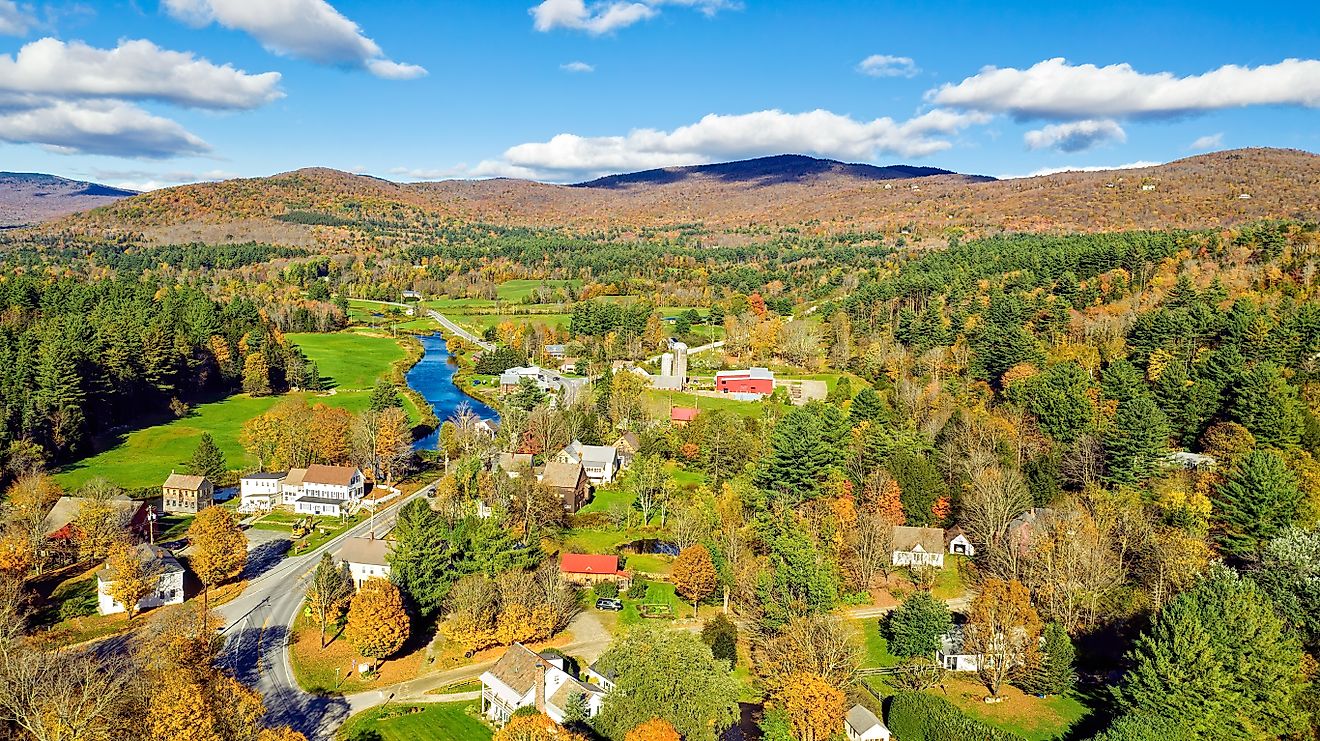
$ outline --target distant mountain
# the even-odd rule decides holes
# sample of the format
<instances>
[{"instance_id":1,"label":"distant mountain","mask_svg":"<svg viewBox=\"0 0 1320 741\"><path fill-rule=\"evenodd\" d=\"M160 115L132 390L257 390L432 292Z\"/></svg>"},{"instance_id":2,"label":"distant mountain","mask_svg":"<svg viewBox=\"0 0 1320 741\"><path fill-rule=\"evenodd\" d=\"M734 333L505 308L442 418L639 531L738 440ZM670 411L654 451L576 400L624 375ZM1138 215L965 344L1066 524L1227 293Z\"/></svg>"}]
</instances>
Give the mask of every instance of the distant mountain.
<instances>
[{"instance_id":1,"label":"distant mountain","mask_svg":"<svg viewBox=\"0 0 1320 741\"><path fill-rule=\"evenodd\" d=\"M576 187L593 188L623 188L646 185L668 185L694 179L706 179L757 186L804 182L824 178L849 179L861 181L877 181L926 177L958 174L941 168L901 165L879 166L863 164L855 164L794 154L785 154L730 162L691 166L664 168L607 176L577 184ZM981 176L970 176L969 180L986 181L995 179Z\"/></svg>"},{"instance_id":2,"label":"distant mountain","mask_svg":"<svg viewBox=\"0 0 1320 741\"><path fill-rule=\"evenodd\" d=\"M398 183L322 168L309 168L266 177L194 184L159 190L43 225L41 229L142 234L151 243L258 241L330 250L355 248L379 239L379 224L390 224L392 239L424 243L432 239L437 221L609 231L624 238L642 231L698 233L711 244L733 244L762 238L784 228L821 232L911 233L915 238L1002 232L1092 232L1139 229L1216 228L1265 219L1320 219L1320 156L1302 150L1257 148L1209 153L1151 167L1102 171L1082 171L1000 180L928 168L856 166L794 155L612 176L574 186L508 179Z\"/></svg>"},{"instance_id":3,"label":"distant mountain","mask_svg":"<svg viewBox=\"0 0 1320 741\"><path fill-rule=\"evenodd\" d=\"M72 180L48 174L0 172L0 227L28 225L108 204L124 198L136 196L139 192L88 182Z\"/></svg>"}]
</instances>

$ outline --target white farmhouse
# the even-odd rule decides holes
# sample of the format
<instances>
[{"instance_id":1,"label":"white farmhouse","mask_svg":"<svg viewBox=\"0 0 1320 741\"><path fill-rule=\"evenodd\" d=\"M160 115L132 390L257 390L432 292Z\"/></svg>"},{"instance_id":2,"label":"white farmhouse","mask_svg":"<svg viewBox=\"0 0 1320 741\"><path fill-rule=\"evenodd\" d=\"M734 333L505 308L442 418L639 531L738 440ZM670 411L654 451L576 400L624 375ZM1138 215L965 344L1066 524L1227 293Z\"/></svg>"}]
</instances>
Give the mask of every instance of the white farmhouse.
<instances>
[{"instance_id":1,"label":"white farmhouse","mask_svg":"<svg viewBox=\"0 0 1320 741\"><path fill-rule=\"evenodd\" d=\"M256 472L247 474L240 477L240 499L239 512L246 513L271 510L275 506L281 503L283 498L282 485L288 473L287 472Z\"/></svg>"},{"instance_id":2,"label":"white farmhouse","mask_svg":"<svg viewBox=\"0 0 1320 741\"><path fill-rule=\"evenodd\" d=\"M580 682L568 674L564 658L537 654L519 643L514 643L490 669L482 674L481 712L498 725L507 723L515 710L524 707L534 707L559 724L563 722L574 696L581 695L589 718L599 714L606 693L601 688Z\"/></svg>"},{"instance_id":3,"label":"white farmhouse","mask_svg":"<svg viewBox=\"0 0 1320 741\"><path fill-rule=\"evenodd\" d=\"M964 646L964 629L960 626L955 626L946 634L940 637L940 645L936 653L936 660L945 670L964 672L974 672L978 670L978 654L968 653Z\"/></svg>"},{"instance_id":4,"label":"white farmhouse","mask_svg":"<svg viewBox=\"0 0 1320 741\"><path fill-rule=\"evenodd\" d=\"M892 562L895 567L912 566L942 568L944 560L944 531L939 528L933 528L902 526L894 526L892 538Z\"/></svg>"},{"instance_id":5,"label":"white farmhouse","mask_svg":"<svg viewBox=\"0 0 1320 741\"><path fill-rule=\"evenodd\" d=\"M287 473L284 479L281 483L281 491L283 504L292 506L302 494L303 479L308 469L306 468L291 468Z\"/></svg>"},{"instance_id":6,"label":"white farmhouse","mask_svg":"<svg viewBox=\"0 0 1320 741\"><path fill-rule=\"evenodd\" d=\"M363 582L370 578L389 578L391 573L388 557L394 542L380 539L355 537L347 539L338 554L338 559L348 565L350 573L355 589L360 589Z\"/></svg>"},{"instance_id":7,"label":"white farmhouse","mask_svg":"<svg viewBox=\"0 0 1320 741\"><path fill-rule=\"evenodd\" d=\"M886 725L871 711L860 704L856 704L845 714L845 727L847 738L851 741L889 741L892 735Z\"/></svg>"},{"instance_id":8,"label":"white farmhouse","mask_svg":"<svg viewBox=\"0 0 1320 741\"><path fill-rule=\"evenodd\" d=\"M157 584L153 592L139 600L136 610L145 610L166 605L181 604L184 600L184 569L178 561L168 550L149 544L140 544L133 550L139 559L151 567L157 568L159 573ZM97 571L98 611L101 616L126 612L125 606L113 598L110 593L114 580L113 575L107 567Z\"/></svg>"},{"instance_id":9,"label":"white farmhouse","mask_svg":"<svg viewBox=\"0 0 1320 741\"><path fill-rule=\"evenodd\" d=\"M555 456L555 462L581 464L592 484L610 483L619 469L618 450L612 446L603 446L585 445L576 439Z\"/></svg>"},{"instance_id":10,"label":"white farmhouse","mask_svg":"<svg viewBox=\"0 0 1320 741\"><path fill-rule=\"evenodd\" d=\"M301 494L294 502L295 513L303 514L333 516L345 514L359 503L364 495L365 480L361 471L357 467L314 464L307 468L302 478Z\"/></svg>"}]
</instances>

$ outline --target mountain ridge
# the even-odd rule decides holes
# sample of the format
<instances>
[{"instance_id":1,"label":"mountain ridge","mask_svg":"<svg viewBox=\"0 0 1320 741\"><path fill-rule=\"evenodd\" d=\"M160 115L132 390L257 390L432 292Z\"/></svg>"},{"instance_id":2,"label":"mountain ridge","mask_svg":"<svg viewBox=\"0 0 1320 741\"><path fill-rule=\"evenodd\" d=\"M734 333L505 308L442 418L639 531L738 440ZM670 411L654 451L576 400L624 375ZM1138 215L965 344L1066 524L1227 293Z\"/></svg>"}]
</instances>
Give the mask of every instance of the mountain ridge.
<instances>
[{"instance_id":1,"label":"mountain ridge","mask_svg":"<svg viewBox=\"0 0 1320 741\"><path fill-rule=\"evenodd\" d=\"M0 228L26 225L92 208L121 199L141 195L138 191L125 189L43 173L7 172L0 171Z\"/></svg>"}]
</instances>

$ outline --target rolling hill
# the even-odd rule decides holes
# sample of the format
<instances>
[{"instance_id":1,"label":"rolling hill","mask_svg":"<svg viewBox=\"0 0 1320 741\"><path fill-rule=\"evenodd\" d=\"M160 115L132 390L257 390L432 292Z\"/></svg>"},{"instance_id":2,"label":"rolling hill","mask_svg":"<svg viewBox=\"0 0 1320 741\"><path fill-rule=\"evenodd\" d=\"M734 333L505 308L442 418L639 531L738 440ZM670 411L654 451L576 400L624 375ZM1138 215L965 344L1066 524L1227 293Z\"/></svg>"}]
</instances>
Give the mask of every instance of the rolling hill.
<instances>
[{"instance_id":1,"label":"rolling hill","mask_svg":"<svg viewBox=\"0 0 1320 741\"><path fill-rule=\"evenodd\" d=\"M46 174L0 172L0 228L33 224L49 219L85 210L137 195L137 192L93 183L73 180Z\"/></svg>"},{"instance_id":2,"label":"rolling hill","mask_svg":"<svg viewBox=\"0 0 1320 741\"><path fill-rule=\"evenodd\" d=\"M1243 149L1200 155L1152 167L997 180L927 168L877 167L791 156L618 175L576 185L556 185L509 179L399 183L315 167L268 177L181 186L152 192L42 225L45 230L138 233L152 243L264 240L283 244L362 245L388 231L394 241L417 237L427 224L443 219L523 226L607 230L619 234L701 226L716 244L734 230L760 232L788 227L830 232L871 230L938 235L953 227L975 235L1003 231L1096 231L1223 226L1269 218L1320 218L1320 156L1299 150Z\"/></svg>"}]
</instances>

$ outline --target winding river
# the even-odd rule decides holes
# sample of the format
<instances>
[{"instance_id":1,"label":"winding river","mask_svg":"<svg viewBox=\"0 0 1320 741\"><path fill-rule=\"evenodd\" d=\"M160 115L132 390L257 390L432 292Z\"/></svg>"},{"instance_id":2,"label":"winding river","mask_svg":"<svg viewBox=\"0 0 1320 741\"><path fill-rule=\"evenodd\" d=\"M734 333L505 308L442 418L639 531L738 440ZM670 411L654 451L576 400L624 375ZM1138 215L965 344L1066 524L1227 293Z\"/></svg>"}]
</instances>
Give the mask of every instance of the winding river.
<instances>
[{"instance_id":1,"label":"winding river","mask_svg":"<svg viewBox=\"0 0 1320 741\"><path fill-rule=\"evenodd\" d=\"M405 375L408 385L422 395L432 406L438 419L442 422L448 419L461 404L467 403L478 416L487 419L498 419L500 414L486 404L464 393L454 382L457 366L448 353L444 338L439 333L417 336L424 350L424 357ZM439 427L430 434L414 442L414 449L423 450L437 449L439 434Z\"/></svg>"}]
</instances>

